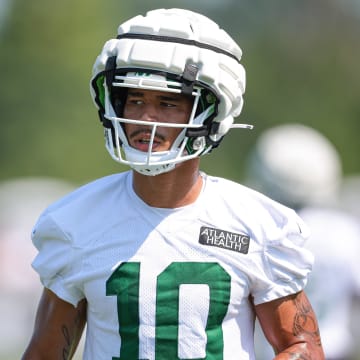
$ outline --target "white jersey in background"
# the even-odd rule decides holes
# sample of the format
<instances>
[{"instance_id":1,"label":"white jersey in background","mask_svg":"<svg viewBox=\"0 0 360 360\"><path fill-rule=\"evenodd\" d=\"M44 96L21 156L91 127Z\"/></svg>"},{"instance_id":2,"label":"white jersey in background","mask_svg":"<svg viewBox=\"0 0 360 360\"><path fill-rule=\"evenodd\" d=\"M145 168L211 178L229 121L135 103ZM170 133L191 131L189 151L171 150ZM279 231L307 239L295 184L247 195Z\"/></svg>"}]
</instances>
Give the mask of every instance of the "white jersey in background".
<instances>
[{"instance_id":1,"label":"white jersey in background","mask_svg":"<svg viewBox=\"0 0 360 360\"><path fill-rule=\"evenodd\" d=\"M297 212L310 228L310 236L305 246L314 254L315 259L312 271L306 288L306 292L316 313L326 359L353 359L357 344L353 328L359 324L359 315L355 306L360 297L360 264L359 260L360 248L360 227L353 217L342 211L330 208L317 206L307 206ZM257 360L267 360L273 357L273 352L260 330L256 330L256 338Z\"/></svg>"},{"instance_id":2,"label":"white jersey in background","mask_svg":"<svg viewBox=\"0 0 360 360\"><path fill-rule=\"evenodd\" d=\"M360 264L359 260L360 248L360 226L352 217L339 210L316 207L307 207L299 211L300 216L304 219L311 229L311 235L309 240L306 244L307 248L315 254L315 259L313 271L309 277L309 282L306 290L313 307L317 315L325 355L330 359L340 359L349 358L353 355L356 343L352 333L352 324L358 326L359 317L355 318L354 307L354 301L356 297L360 300Z\"/></svg>"},{"instance_id":3,"label":"white jersey in background","mask_svg":"<svg viewBox=\"0 0 360 360\"><path fill-rule=\"evenodd\" d=\"M119 359L133 360L142 359L156 360L205 358L232 360L254 359L253 342L254 319L251 311L252 303L258 304L298 292L305 287L313 259L311 253L302 247L308 233L307 227L293 211L248 188L224 179L203 175L205 185L196 203L176 209L151 208L135 194L132 188L132 172L126 172L100 179L81 188L49 207L42 215L34 228L33 241L39 252L32 265L40 275L43 285L74 306L83 298L87 298L87 336L84 353L84 359L104 360Z\"/></svg>"}]
</instances>

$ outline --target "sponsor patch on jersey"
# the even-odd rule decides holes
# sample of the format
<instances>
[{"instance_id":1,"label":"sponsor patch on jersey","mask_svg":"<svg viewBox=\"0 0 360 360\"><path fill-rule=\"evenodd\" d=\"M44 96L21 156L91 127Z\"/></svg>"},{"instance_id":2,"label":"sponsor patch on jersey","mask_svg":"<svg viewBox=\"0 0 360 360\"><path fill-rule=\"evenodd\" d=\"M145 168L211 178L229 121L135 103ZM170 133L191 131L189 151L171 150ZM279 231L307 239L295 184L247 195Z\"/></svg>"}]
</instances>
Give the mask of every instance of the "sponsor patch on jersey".
<instances>
[{"instance_id":1,"label":"sponsor patch on jersey","mask_svg":"<svg viewBox=\"0 0 360 360\"><path fill-rule=\"evenodd\" d=\"M200 231L199 242L200 244L217 247L241 253L247 254L249 250L250 238L248 235L234 233L227 231L219 229L207 227L201 227Z\"/></svg>"}]
</instances>

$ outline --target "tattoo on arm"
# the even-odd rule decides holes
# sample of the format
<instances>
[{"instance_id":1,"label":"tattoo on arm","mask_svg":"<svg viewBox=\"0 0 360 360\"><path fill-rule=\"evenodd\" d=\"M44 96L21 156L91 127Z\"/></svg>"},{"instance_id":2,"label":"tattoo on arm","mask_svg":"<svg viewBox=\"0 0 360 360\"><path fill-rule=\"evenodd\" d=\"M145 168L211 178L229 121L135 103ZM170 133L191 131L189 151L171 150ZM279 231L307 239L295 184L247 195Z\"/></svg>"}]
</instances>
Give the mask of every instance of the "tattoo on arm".
<instances>
[{"instance_id":1,"label":"tattoo on arm","mask_svg":"<svg viewBox=\"0 0 360 360\"><path fill-rule=\"evenodd\" d=\"M285 353L289 355L289 359L292 360L311 360L311 357L306 354L301 354L290 351L286 351L285 350L284 355Z\"/></svg>"},{"instance_id":2,"label":"tattoo on arm","mask_svg":"<svg viewBox=\"0 0 360 360\"><path fill-rule=\"evenodd\" d=\"M293 334L296 336L300 336L305 333L312 339L317 346L321 346L320 334L316 318L310 303L305 295L300 295L293 300L297 311L295 315L293 326ZM304 359L301 357L296 357L293 359Z\"/></svg>"},{"instance_id":3,"label":"tattoo on arm","mask_svg":"<svg viewBox=\"0 0 360 360\"><path fill-rule=\"evenodd\" d=\"M307 360L319 359L323 360L324 356L321 343L320 333L316 317L311 305L305 293L302 292L290 297L290 300L293 304L295 310L291 320L292 332L293 339L286 349L284 349L277 354L276 359Z\"/></svg>"},{"instance_id":4,"label":"tattoo on arm","mask_svg":"<svg viewBox=\"0 0 360 360\"><path fill-rule=\"evenodd\" d=\"M69 359L71 344L72 343L70 334L67 326L63 325L61 329L63 335L65 340L65 345L63 349L62 355L62 359L64 360L68 360Z\"/></svg>"},{"instance_id":5,"label":"tattoo on arm","mask_svg":"<svg viewBox=\"0 0 360 360\"><path fill-rule=\"evenodd\" d=\"M76 314L74 321L73 331L72 332L66 324L62 325L61 330L65 341L65 345L62 352L62 360L67 360L71 359L76 349L83 328L83 324L84 310L79 309Z\"/></svg>"}]
</instances>

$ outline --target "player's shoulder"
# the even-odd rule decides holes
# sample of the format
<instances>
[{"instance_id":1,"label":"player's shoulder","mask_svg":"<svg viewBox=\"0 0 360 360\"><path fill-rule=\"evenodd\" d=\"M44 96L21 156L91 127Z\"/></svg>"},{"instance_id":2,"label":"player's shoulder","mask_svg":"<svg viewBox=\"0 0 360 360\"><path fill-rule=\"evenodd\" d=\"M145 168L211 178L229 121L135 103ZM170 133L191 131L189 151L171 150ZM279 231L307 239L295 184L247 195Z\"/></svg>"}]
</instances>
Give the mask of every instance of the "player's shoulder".
<instances>
[{"instance_id":1,"label":"player's shoulder","mask_svg":"<svg viewBox=\"0 0 360 360\"><path fill-rule=\"evenodd\" d=\"M119 198L126 187L126 181L128 172L115 174L100 178L83 185L49 205L40 215L38 220L37 225L49 221L61 224L65 224L83 222L85 218L87 219L95 217L99 214L111 212L116 197Z\"/></svg>"},{"instance_id":2,"label":"player's shoulder","mask_svg":"<svg viewBox=\"0 0 360 360\"><path fill-rule=\"evenodd\" d=\"M233 180L220 177L210 176L206 175L207 183L211 189L211 191L219 194L223 197L231 199L246 206L266 207L270 210L278 212L292 213L293 210L278 202L264 194L246 185L240 183Z\"/></svg>"},{"instance_id":3,"label":"player's shoulder","mask_svg":"<svg viewBox=\"0 0 360 360\"><path fill-rule=\"evenodd\" d=\"M255 226L259 226L265 229L288 227L293 224L294 229L303 228L304 233L307 232L307 227L297 213L292 209L278 202L264 194L248 186L235 181L224 178L211 176L207 176L207 185L209 189L209 200L215 204L219 201L218 205L224 202L229 210L243 215Z\"/></svg>"},{"instance_id":4,"label":"player's shoulder","mask_svg":"<svg viewBox=\"0 0 360 360\"><path fill-rule=\"evenodd\" d=\"M226 178L204 174L203 175L206 181L206 186L211 189L212 192L215 192L224 196L228 195L237 196L251 195L251 189L236 181Z\"/></svg>"},{"instance_id":5,"label":"player's shoulder","mask_svg":"<svg viewBox=\"0 0 360 360\"><path fill-rule=\"evenodd\" d=\"M50 238L55 239L62 239L72 243L73 241L80 242L86 241L101 228L106 217L108 226L111 226L111 219L116 218L116 214L121 213L127 204L123 204L124 189L126 189L127 185L128 172L103 177L88 183L71 192L49 206L41 213L33 228L32 234L32 238L35 244Z\"/></svg>"},{"instance_id":6,"label":"player's shoulder","mask_svg":"<svg viewBox=\"0 0 360 360\"><path fill-rule=\"evenodd\" d=\"M45 210L50 211L54 211L59 208L78 203L91 201L93 200L99 201L102 199L106 199L108 194L114 191L120 191L125 188L125 184L127 172L123 173L109 175L92 181L85 184L79 187L53 203Z\"/></svg>"}]
</instances>

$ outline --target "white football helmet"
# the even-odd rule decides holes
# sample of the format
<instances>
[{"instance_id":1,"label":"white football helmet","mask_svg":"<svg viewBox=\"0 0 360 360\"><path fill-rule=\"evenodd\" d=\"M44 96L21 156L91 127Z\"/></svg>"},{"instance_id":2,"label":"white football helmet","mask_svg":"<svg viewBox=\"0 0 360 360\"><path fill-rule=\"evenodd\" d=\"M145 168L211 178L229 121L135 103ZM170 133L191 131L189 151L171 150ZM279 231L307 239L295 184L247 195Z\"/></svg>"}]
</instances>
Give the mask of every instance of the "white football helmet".
<instances>
[{"instance_id":1,"label":"white football helmet","mask_svg":"<svg viewBox=\"0 0 360 360\"><path fill-rule=\"evenodd\" d=\"M219 144L225 134L233 127L252 128L251 124L233 124L234 118L240 114L243 104L243 94L245 90L245 70L239 62L242 54L241 50L231 37L214 22L204 16L187 10L177 9L159 9L132 18L119 26L117 38L107 41L95 62L91 82L91 94L99 111L99 115L105 129L106 147L113 159L121 163L126 164L142 174L155 175L172 170L177 163L208 153ZM144 121L123 118L123 111L127 88L137 88L187 94L194 96L194 106L187 124L174 124ZM140 151L130 146L123 128L124 123L144 124L153 127L148 152ZM170 150L157 152L151 151L156 129L160 127L175 127L182 129Z\"/></svg>"},{"instance_id":2,"label":"white football helmet","mask_svg":"<svg viewBox=\"0 0 360 360\"><path fill-rule=\"evenodd\" d=\"M340 157L334 145L320 132L310 127L294 123L275 126L263 132L257 141L254 149L250 154L247 166L247 184L280 202L286 205L297 209L309 205L329 205L336 201L342 177L342 166Z\"/></svg>"}]
</instances>

